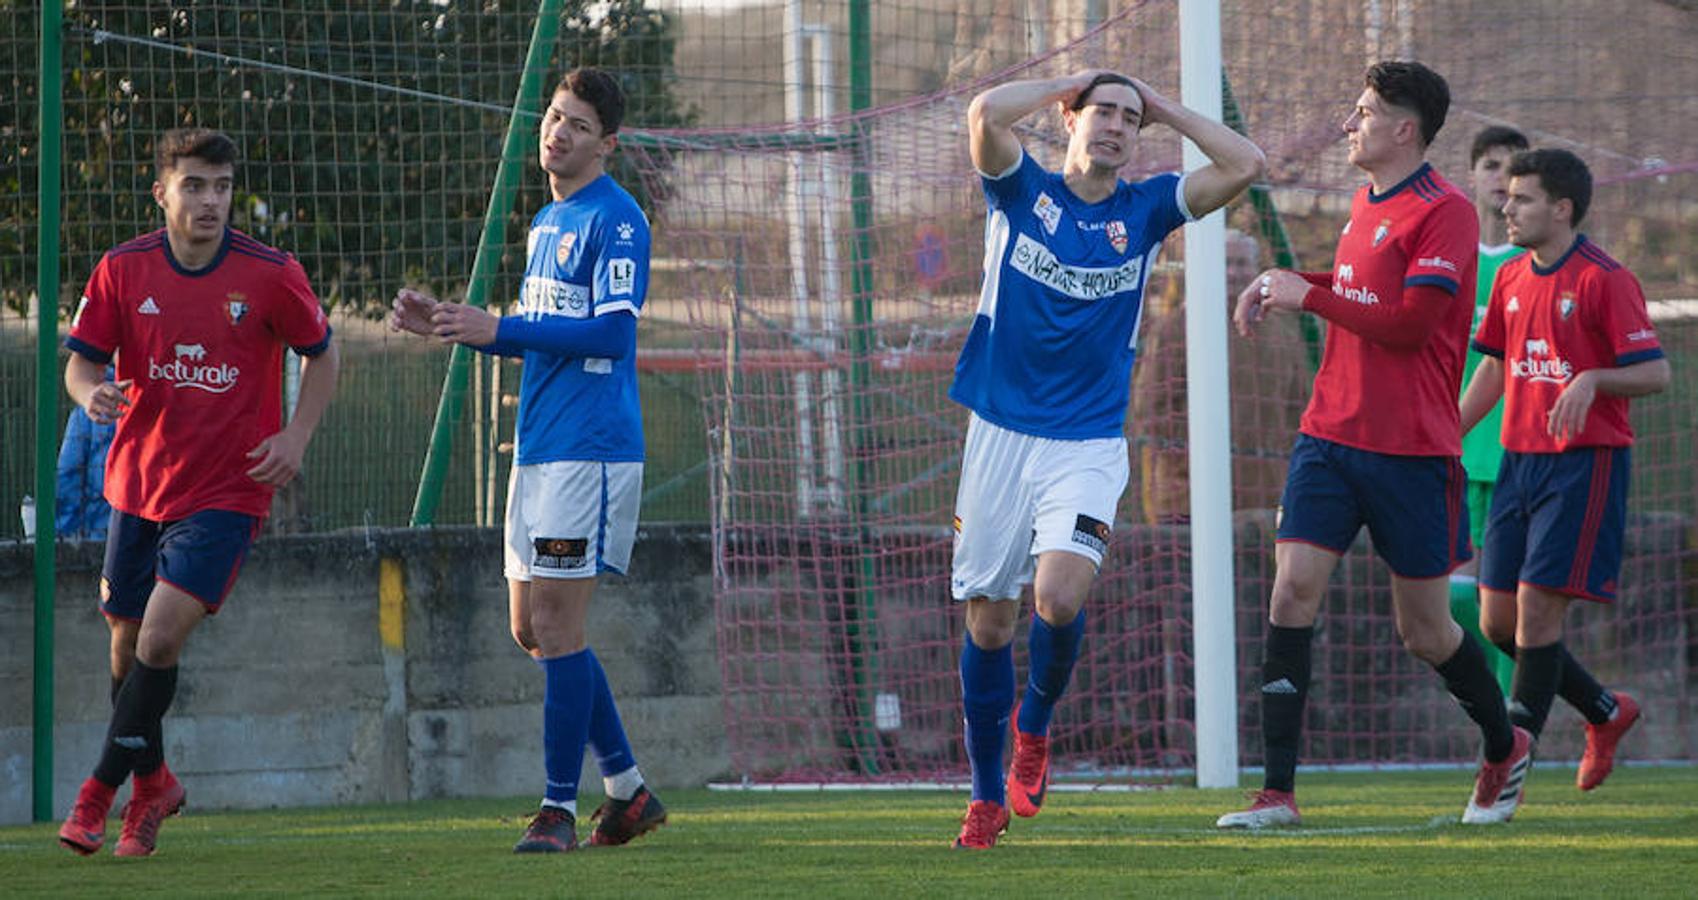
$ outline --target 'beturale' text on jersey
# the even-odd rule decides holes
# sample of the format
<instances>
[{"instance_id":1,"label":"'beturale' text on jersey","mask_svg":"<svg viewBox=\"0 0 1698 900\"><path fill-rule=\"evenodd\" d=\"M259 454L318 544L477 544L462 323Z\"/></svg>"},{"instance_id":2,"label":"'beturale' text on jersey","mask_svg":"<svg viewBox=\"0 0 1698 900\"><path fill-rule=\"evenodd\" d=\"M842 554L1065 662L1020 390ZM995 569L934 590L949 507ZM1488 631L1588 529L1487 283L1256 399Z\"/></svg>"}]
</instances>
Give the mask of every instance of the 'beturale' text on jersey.
<instances>
[{"instance_id":1,"label":"'beturale' text on jersey","mask_svg":"<svg viewBox=\"0 0 1698 900\"><path fill-rule=\"evenodd\" d=\"M639 317L646 296L650 259L649 223L633 198L608 175L602 175L570 196L545 206L534 218L528 238L528 258L517 313L532 321L551 316L581 319L624 312ZM566 460L637 463L645 458L634 345L619 359L572 357L536 351L525 351L518 413L516 461L523 465Z\"/></svg>"},{"instance_id":2,"label":"'beturale' text on jersey","mask_svg":"<svg viewBox=\"0 0 1698 900\"><path fill-rule=\"evenodd\" d=\"M1334 262L1332 291L1361 304L1402 304L1404 288L1430 284L1451 294L1454 300L1429 337L1418 349L1400 350L1367 339L1329 322L1322 361L1300 429L1304 433L1361 449L1393 455L1459 456L1461 446L1458 401L1476 290L1478 221L1471 201L1424 163L1416 172L1380 196L1364 185L1354 197L1351 216L1340 237Z\"/></svg>"},{"instance_id":3,"label":"'beturale' text on jersey","mask_svg":"<svg viewBox=\"0 0 1698 900\"><path fill-rule=\"evenodd\" d=\"M1588 369L1621 367L1665 356L1649 319L1642 288L1631 272L1581 235L1572 246L1549 270L1537 266L1530 252L1503 265L1493 288L1487 312L1472 345L1481 352L1502 359L1506 374L1505 401L1501 438L1506 450L1523 453L1555 453L1577 447L1624 447L1633 444L1628 398L1597 391L1581 432L1562 441L1547 432L1548 413L1577 374Z\"/></svg>"},{"instance_id":4,"label":"'beturale' text on jersey","mask_svg":"<svg viewBox=\"0 0 1698 900\"><path fill-rule=\"evenodd\" d=\"M110 249L93 271L66 344L71 350L100 363L116 360L116 380L130 380L129 407L119 419L107 461L105 495L114 508L153 521L174 521L204 510L218 509L262 517L268 514L274 488L245 474L259 461L245 454L282 429L282 356L285 345L312 357L328 348L331 328L300 264L293 257L228 228L213 262L201 270L185 271L173 257L163 229Z\"/></svg>"},{"instance_id":5,"label":"'beturale' text on jersey","mask_svg":"<svg viewBox=\"0 0 1698 900\"><path fill-rule=\"evenodd\" d=\"M1136 183L1119 182L1111 196L1097 203L1082 202L1066 187L1062 175L1046 171L1026 154L1002 177L980 176L988 204L982 293L972 328L958 360L950 397L998 426L1029 435L1062 440L1122 436L1144 289L1164 236L1190 218L1182 200L1183 178L1170 172Z\"/></svg>"}]
</instances>

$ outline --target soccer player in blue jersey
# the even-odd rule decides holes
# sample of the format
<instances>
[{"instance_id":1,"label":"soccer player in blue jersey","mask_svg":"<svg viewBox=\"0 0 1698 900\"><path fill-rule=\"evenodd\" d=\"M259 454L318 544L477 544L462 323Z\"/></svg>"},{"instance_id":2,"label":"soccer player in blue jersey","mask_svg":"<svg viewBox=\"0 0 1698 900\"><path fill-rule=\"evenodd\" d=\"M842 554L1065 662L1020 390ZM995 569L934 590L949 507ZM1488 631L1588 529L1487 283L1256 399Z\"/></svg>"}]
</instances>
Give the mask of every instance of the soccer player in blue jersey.
<instances>
[{"instance_id":1,"label":"soccer player in blue jersey","mask_svg":"<svg viewBox=\"0 0 1698 900\"><path fill-rule=\"evenodd\" d=\"M1265 169L1262 151L1229 129L1175 103L1136 79L1109 71L1083 71L1065 78L1007 82L977 95L969 109L970 152L987 200L984 272L979 308L958 364L950 396L971 410L956 506L951 594L965 606L968 633L960 663L967 748L973 771L972 798L955 846L990 849L1009 822L1009 807L1024 817L1038 814L1050 778L1048 730L1052 711L1070 679L1085 628L1083 605L1110 538L1117 501L1130 475L1123 427L1145 283L1164 236L1180 225L1218 209L1245 189ZM1140 129L1164 123L1200 146L1212 163L1185 175L1168 173L1135 183L1118 176L1132 159ZM1070 137L1061 172L1048 171L1026 153L1013 130L1017 121L1057 103ZM1029 641L1031 671L1019 710L1007 791L1001 766L1016 692L1012 648L1022 593L1029 585L1035 602Z\"/></svg>"},{"instance_id":2,"label":"soccer player in blue jersey","mask_svg":"<svg viewBox=\"0 0 1698 900\"><path fill-rule=\"evenodd\" d=\"M396 294L391 327L524 360L517 420L516 456L508 491L504 549L512 634L522 649L538 660L545 673L543 737L546 785L543 801L515 852L561 852L576 849L576 797L586 743L595 749L608 799L594 815L593 845L622 845L664 823L667 813L658 798L645 786L620 720L606 675L586 640L586 619L600 573L625 573L639 515L644 448L635 364L636 327L648 284L650 241L648 222L634 199L604 171L625 110L625 95L612 75L584 67L567 74L555 88L540 127L539 153L553 200L533 218L518 313L500 317L470 306L439 301L407 288Z\"/></svg>"}]
</instances>

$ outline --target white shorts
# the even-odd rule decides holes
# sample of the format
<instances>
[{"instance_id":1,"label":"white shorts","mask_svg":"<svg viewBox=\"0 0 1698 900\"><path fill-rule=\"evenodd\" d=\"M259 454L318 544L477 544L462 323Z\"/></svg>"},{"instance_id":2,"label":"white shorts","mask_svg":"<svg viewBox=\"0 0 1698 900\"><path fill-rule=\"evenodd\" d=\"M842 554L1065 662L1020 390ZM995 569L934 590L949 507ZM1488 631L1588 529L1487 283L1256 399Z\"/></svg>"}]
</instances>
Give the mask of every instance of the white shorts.
<instances>
[{"instance_id":1,"label":"white shorts","mask_svg":"<svg viewBox=\"0 0 1698 900\"><path fill-rule=\"evenodd\" d=\"M974 414L969 421L955 511L955 530L951 586L953 598L1017 599L1034 577L1036 556L1049 551L1063 551L1081 555L1100 565L1107 546L1118 501L1129 480L1128 446L1124 438L1062 440L1031 436L995 426Z\"/></svg>"},{"instance_id":2,"label":"white shorts","mask_svg":"<svg viewBox=\"0 0 1698 900\"><path fill-rule=\"evenodd\" d=\"M505 530L504 573L509 580L529 581L533 578L588 578L605 571L625 574L635 537L641 503L643 462L559 461L513 467L509 485Z\"/></svg>"}]
</instances>

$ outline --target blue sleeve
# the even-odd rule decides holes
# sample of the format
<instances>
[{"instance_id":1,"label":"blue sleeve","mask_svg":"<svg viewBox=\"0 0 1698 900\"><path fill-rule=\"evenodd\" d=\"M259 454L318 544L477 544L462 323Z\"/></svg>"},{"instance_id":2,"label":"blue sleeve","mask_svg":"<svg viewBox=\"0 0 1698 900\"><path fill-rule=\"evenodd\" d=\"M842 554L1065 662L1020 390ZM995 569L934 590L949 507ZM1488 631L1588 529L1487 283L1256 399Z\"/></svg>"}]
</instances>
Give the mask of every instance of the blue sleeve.
<instances>
[{"instance_id":1,"label":"blue sleeve","mask_svg":"<svg viewBox=\"0 0 1698 900\"><path fill-rule=\"evenodd\" d=\"M635 351L636 319L634 313L621 310L613 314L601 315L586 319L574 319L556 316L546 316L534 321L528 321L522 316L507 316L500 319L496 343L481 349L487 352L498 352L494 348L499 348L503 355L517 355L507 350L542 352L566 357L622 359Z\"/></svg>"},{"instance_id":2,"label":"blue sleeve","mask_svg":"<svg viewBox=\"0 0 1698 900\"><path fill-rule=\"evenodd\" d=\"M1176 173L1165 173L1148 178L1138 186L1145 194L1142 202L1147 203L1151 242L1159 242L1167 235L1192 219L1185 207L1182 195L1183 179Z\"/></svg>"},{"instance_id":3,"label":"blue sleeve","mask_svg":"<svg viewBox=\"0 0 1698 900\"><path fill-rule=\"evenodd\" d=\"M1020 160L1007 172L990 174L980 173L981 185L990 209L1005 209L1019 206L1023 201L1031 198L1036 191L1035 187L1045 171L1022 147Z\"/></svg>"},{"instance_id":4,"label":"blue sleeve","mask_svg":"<svg viewBox=\"0 0 1698 900\"><path fill-rule=\"evenodd\" d=\"M593 233L595 259L591 294L593 303L592 316L598 318L612 312L625 311L637 316L644 303L649 278L651 239L648 223L639 209L632 206L607 210L600 216ZM605 356L609 354L585 354L593 356Z\"/></svg>"}]
</instances>

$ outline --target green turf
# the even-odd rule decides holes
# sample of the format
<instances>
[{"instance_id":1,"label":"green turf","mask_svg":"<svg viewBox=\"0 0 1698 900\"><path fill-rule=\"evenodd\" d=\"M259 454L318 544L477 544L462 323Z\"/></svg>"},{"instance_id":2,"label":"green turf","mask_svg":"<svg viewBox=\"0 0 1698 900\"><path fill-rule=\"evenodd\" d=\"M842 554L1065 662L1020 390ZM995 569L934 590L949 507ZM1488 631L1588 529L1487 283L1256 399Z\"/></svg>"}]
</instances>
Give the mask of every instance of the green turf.
<instances>
[{"instance_id":1,"label":"green turf","mask_svg":"<svg viewBox=\"0 0 1698 900\"><path fill-rule=\"evenodd\" d=\"M949 849L965 798L947 793L752 794L673 790L665 796L673 814L669 825L631 847L546 857L515 857L508 851L527 820L525 799L442 801L396 806L188 814L165 824L159 855L147 860L118 860L109 853L81 859L58 847L50 824L0 829L0 892L10 897L334 895L483 896L1012 896L1473 897L1604 897L1693 896L1698 890L1698 768L1626 768L1591 795L1575 791L1571 767L1535 770L1528 804L1508 826L1468 828L1455 824L1470 777L1464 772L1304 775L1300 788L1306 825L1298 830L1257 834L1216 832L1213 817L1242 803L1240 792L1173 789L1139 793L1055 794L1038 820L1018 820L997 849L983 854Z\"/></svg>"}]
</instances>

